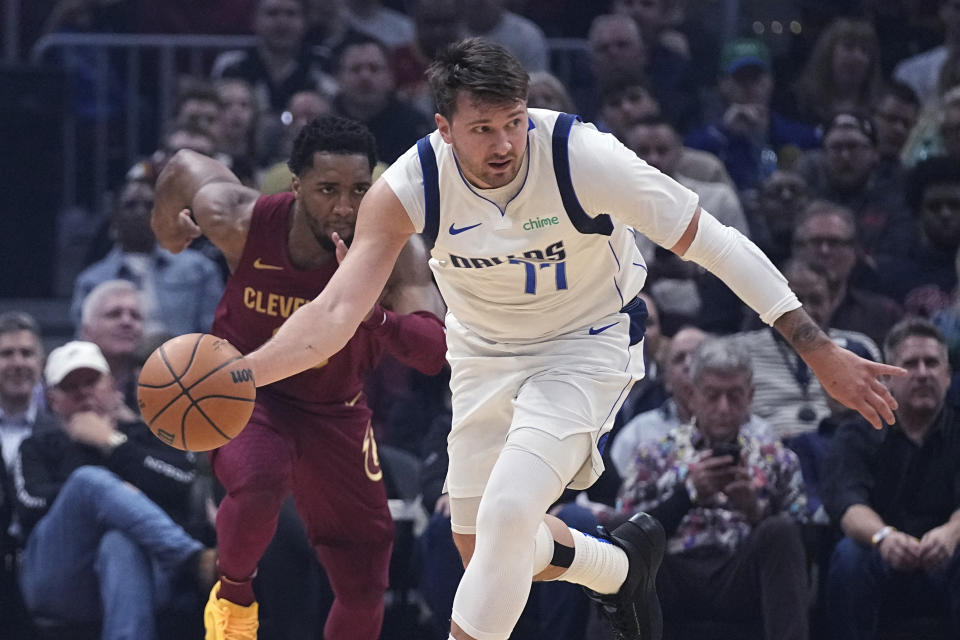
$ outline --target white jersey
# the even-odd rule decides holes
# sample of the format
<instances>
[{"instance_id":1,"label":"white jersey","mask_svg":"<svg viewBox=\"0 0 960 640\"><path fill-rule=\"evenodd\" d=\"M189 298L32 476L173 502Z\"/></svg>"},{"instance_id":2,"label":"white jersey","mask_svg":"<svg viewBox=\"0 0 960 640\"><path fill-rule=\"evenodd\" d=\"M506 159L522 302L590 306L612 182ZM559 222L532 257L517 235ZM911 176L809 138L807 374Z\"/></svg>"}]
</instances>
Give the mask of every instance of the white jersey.
<instances>
[{"instance_id":1,"label":"white jersey","mask_svg":"<svg viewBox=\"0 0 960 640\"><path fill-rule=\"evenodd\" d=\"M427 150L412 147L382 175L402 204L418 232L436 229L430 264L448 309L463 326L489 341L523 343L534 342L586 327L629 304L644 284L647 268L635 243L635 230L662 246L673 247L687 227L697 206L697 195L644 162L611 135L598 132L594 126L575 121L566 138L566 128L558 125L559 112L530 108L526 172L521 189L502 209L464 179L451 147L436 131L422 141L435 155L436 172L424 170L422 162L434 163ZM439 206L426 204L432 187L439 196ZM554 158L569 166L555 171ZM438 211L438 220L428 221L429 211Z\"/></svg>"}]
</instances>

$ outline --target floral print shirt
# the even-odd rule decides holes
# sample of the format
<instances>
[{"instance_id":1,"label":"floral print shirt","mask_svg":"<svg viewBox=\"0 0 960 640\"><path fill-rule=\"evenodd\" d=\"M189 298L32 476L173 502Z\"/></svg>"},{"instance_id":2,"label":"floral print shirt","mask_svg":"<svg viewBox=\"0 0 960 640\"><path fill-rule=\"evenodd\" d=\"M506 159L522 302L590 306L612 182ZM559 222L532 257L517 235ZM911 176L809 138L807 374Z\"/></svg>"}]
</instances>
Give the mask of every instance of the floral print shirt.
<instances>
[{"instance_id":1,"label":"floral print shirt","mask_svg":"<svg viewBox=\"0 0 960 640\"><path fill-rule=\"evenodd\" d=\"M679 553L702 547L719 547L733 553L752 531L752 525L744 513L733 508L724 494L719 493L707 500L697 501L692 494L695 490L688 480L689 465L697 461L702 451L709 448L703 437L692 423L673 428L661 441L642 446L637 450L633 463L627 471L617 500L617 511L624 512L649 511L669 499L678 491L690 492L694 504L683 517L678 528L668 540L667 553ZM756 486L760 519L786 513L800 523L807 515L805 492L798 457L779 441L760 440L746 432L741 432L737 439L741 449L741 463L749 469Z\"/></svg>"}]
</instances>

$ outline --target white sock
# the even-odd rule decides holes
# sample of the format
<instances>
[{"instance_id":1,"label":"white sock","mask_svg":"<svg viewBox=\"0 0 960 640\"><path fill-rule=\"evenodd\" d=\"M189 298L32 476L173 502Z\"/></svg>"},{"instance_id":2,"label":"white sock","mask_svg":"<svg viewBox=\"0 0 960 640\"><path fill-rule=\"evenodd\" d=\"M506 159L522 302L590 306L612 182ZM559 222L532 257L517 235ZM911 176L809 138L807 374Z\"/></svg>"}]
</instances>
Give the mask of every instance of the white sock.
<instances>
[{"instance_id":1,"label":"white sock","mask_svg":"<svg viewBox=\"0 0 960 640\"><path fill-rule=\"evenodd\" d=\"M582 533L572 528L570 531L574 539L574 558L570 567L557 579L582 585L598 593L605 594L616 593L625 581L628 573L629 563L624 551L611 543Z\"/></svg>"}]
</instances>

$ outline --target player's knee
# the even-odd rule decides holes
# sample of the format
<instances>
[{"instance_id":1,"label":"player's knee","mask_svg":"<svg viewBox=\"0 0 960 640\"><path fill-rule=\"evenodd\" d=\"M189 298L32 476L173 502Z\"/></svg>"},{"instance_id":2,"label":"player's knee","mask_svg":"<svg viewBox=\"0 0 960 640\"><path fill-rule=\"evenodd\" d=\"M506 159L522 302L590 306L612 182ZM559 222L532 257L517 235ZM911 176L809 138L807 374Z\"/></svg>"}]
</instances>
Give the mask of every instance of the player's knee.
<instances>
[{"instance_id":1,"label":"player's knee","mask_svg":"<svg viewBox=\"0 0 960 640\"><path fill-rule=\"evenodd\" d=\"M511 536L528 532L532 536L543 517L543 512L537 512L537 505L531 504L531 500L521 492L517 491L484 496L477 517L477 530L491 532L509 532Z\"/></svg>"},{"instance_id":2,"label":"player's knee","mask_svg":"<svg viewBox=\"0 0 960 640\"><path fill-rule=\"evenodd\" d=\"M236 498L244 497L250 500L265 500L271 503L282 503L289 491L290 483L290 478L288 473L281 469L274 469L264 466L251 471L244 475L242 480L227 488L229 494Z\"/></svg>"}]
</instances>

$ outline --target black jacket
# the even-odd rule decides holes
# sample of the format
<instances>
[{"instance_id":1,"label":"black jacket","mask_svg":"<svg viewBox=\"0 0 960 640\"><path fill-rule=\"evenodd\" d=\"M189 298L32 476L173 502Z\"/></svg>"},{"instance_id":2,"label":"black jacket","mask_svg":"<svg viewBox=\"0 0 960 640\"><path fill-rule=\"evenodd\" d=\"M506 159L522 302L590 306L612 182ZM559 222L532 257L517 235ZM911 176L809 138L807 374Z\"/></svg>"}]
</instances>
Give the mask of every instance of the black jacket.
<instances>
[{"instance_id":1,"label":"black jacket","mask_svg":"<svg viewBox=\"0 0 960 640\"><path fill-rule=\"evenodd\" d=\"M167 446L157 439L142 421L118 424L118 429L129 439L107 455L93 447L75 442L58 426L35 432L22 442L14 476L17 502L16 506L25 537L47 512L70 474L79 467L89 465L105 467L140 490L179 523L186 526L190 516L189 497L195 474L194 455Z\"/></svg>"}]
</instances>

